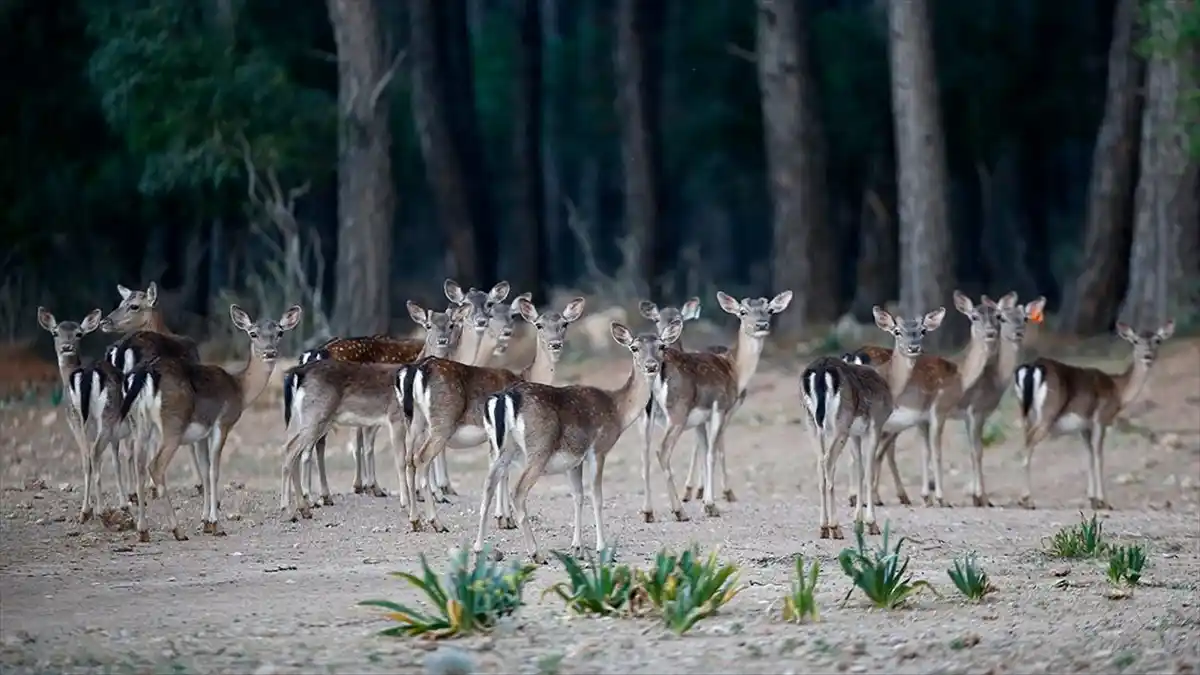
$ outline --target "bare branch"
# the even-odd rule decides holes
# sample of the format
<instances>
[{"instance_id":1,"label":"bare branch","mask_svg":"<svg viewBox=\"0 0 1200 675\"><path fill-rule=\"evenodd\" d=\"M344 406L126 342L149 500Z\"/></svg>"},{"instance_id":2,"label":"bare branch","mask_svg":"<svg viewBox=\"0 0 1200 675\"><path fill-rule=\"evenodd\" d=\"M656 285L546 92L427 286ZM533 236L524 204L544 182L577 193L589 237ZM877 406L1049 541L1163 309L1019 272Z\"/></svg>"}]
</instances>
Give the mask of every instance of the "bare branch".
<instances>
[{"instance_id":1,"label":"bare branch","mask_svg":"<svg viewBox=\"0 0 1200 675\"><path fill-rule=\"evenodd\" d=\"M750 63L757 63L758 59L757 55L754 51L745 49L731 42L726 44L726 49L727 53Z\"/></svg>"},{"instance_id":2,"label":"bare branch","mask_svg":"<svg viewBox=\"0 0 1200 675\"><path fill-rule=\"evenodd\" d=\"M258 182L257 171L253 161L251 147L244 134L238 132L238 141L242 148L242 156L247 175L248 187L247 185L248 198L253 204L261 206L262 202L258 194Z\"/></svg>"},{"instance_id":3,"label":"bare branch","mask_svg":"<svg viewBox=\"0 0 1200 675\"><path fill-rule=\"evenodd\" d=\"M407 54L407 50L400 50L396 55L388 69L376 84L370 98L370 109L373 111L380 98L392 80L399 66L405 61Z\"/></svg>"}]
</instances>

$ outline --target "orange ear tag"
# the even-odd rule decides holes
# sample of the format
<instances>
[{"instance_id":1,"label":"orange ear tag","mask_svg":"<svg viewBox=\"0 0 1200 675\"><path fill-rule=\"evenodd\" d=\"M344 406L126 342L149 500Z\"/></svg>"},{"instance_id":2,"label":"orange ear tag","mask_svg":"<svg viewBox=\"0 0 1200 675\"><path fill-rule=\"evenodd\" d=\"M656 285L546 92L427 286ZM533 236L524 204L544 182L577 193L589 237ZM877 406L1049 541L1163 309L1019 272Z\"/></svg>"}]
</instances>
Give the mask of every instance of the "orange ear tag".
<instances>
[{"instance_id":1,"label":"orange ear tag","mask_svg":"<svg viewBox=\"0 0 1200 675\"><path fill-rule=\"evenodd\" d=\"M1041 308L1035 310L1029 317L1030 321L1036 324L1041 324L1044 318Z\"/></svg>"}]
</instances>

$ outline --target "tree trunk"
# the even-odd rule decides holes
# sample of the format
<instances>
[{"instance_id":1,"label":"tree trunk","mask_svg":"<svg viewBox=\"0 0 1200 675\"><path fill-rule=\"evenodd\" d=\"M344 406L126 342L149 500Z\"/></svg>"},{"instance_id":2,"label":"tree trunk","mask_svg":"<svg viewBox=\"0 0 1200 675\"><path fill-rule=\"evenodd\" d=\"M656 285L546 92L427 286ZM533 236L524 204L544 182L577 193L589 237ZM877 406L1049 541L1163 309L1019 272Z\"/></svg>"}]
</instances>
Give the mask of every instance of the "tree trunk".
<instances>
[{"instance_id":1,"label":"tree trunk","mask_svg":"<svg viewBox=\"0 0 1200 675\"><path fill-rule=\"evenodd\" d=\"M856 293L851 312L856 320L868 323L873 322L872 307L876 305L885 306L893 297L897 284L897 235L893 211L889 204L892 191L889 184L891 180L885 173L891 171L891 167L885 167L889 162L882 157L876 157L867 173L860 207L859 246L856 262Z\"/></svg>"},{"instance_id":2,"label":"tree trunk","mask_svg":"<svg viewBox=\"0 0 1200 675\"><path fill-rule=\"evenodd\" d=\"M446 235L454 267L447 272L465 285L485 282L475 279L479 265L479 257L463 162L454 139L438 44L438 23L434 5L440 0L413 0L410 5L410 22L411 30L408 54L412 68L411 100L414 120L429 183L433 194L439 220Z\"/></svg>"},{"instance_id":3,"label":"tree trunk","mask_svg":"<svg viewBox=\"0 0 1200 675\"><path fill-rule=\"evenodd\" d=\"M1163 2L1154 14L1150 29L1156 42L1166 46L1151 57L1148 67L1142 126L1139 179L1135 199L1135 222L1130 264L1130 282L1121 313L1122 321L1147 330L1180 313L1194 313L1198 298L1197 280L1200 274L1200 164L1194 155L1189 154L1188 95L1196 90L1196 51L1189 45L1181 43L1179 31L1186 3Z\"/></svg>"},{"instance_id":4,"label":"tree trunk","mask_svg":"<svg viewBox=\"0 0 1200 675\"><path fill-rule=\"evenodd\" d=\"M543 198L543 234L546 243L547 267L542 273L541 284L552 285L571 272L564 266L563 216L564 204L562 164L559 154L559 144L561 136L562 103L561 87L556 87L552 76L547 76L544 65L553 61L543 58L543 81L546 91L541 136L543 140L541 173L544 183L542 194ZM560 23L562 14L556 0L541 0L542 40L543 53L550 53L552 59L563 39Z\"/></svg>"},{"instance_id":5,"label":"tree trunk","mask_svg":"<svg viewBox=\"0 0 1200 675\"><path fill-rule=\"evenodd\" d=\"M836 318L839 285L829 224L824 171L822 133L808 55L807 23L799 0L758 0L757 41L757 63L761 94L770 189L773 205L772 294L788 289L795 293L790 311L779 316L779 332L796 333L812 322L829 322Z\"/></svg>"},{"instance_id":6,"label":"tree trunk","mask_svg":"<svg viewBox=\"0 0 1200 675\"><path fill-rule=\"evenodd\" d=\"M1119 0L1115 13L1113 37L1108 58L1107 97L1104 116L1095 144L1086 212L1086 225L1081 269L1064 302L1059 330L1080 335L1090 335L1109 331L1116 316L1128 278L1128 270L1132 210L1141 110L1140 86L1145 65L1135 52L1135 40L1138 6L1137 0Z\"/></svg>"},{"instance_id":7,"label":"tree trunk","mask_svg":"<svg viewBox=\"0 0 1200 675\"><path fill-rule=\"evenodd\" d=\"M337 261L337 315L334 323L343 334L373 334L387 331L390 314L389 296L393 224L396 204L390 161L391 138L389 125L390 107L386 89L392 75L380 41L375 3L363 0L328 0L327 5L337 47L339 74L338 256Z\"/></svg>"},{"instance_id":8,"label":"tree trunk","mask_svg":"<svg viewBox=\"0 0 1200 675\"><path fill-rule=\"evenodd\" d=\"M636 240L639 259L638 264L651 296L658 298L661 273L669 270L671 254L660 231L664 209L662 183L662 157L659 112L661 88L661 30L665 8L663 2L651 0L619 0L616 15L616 64L617 108L620 130L624 186L624 214L627 230Z\"/></svg>"},{"instance_id":9,"label":"tree trunk","mask_svg":"<svg viewBox=\"0 0 1200 675\"><path fill-rule=\"evenodd\" d=\"M543 207L542 138L542 57L541 0L515 0L519 35L514 93L514 216L511 227L516 227L518 272L514 282L522 292L530 291L538 298L546 298L542 285L549 271Z\"/></svg>"},{"instance_id":10,"label":"tree trunk","mask_svg":"<svg viewBox=\"0 0 1200 675\"><path fill-rule=\"evenodd\" d=\"M899 215L900 300L903 313L911 317L949 304L954 281L951 234L948 220L946 162L933 50L932 28L927 0L890 0L888 6L890 67L897 164ZM927 338L932 349L947 346L966 333L964 322L948 321Z\"/></svg>"}]
</instances>

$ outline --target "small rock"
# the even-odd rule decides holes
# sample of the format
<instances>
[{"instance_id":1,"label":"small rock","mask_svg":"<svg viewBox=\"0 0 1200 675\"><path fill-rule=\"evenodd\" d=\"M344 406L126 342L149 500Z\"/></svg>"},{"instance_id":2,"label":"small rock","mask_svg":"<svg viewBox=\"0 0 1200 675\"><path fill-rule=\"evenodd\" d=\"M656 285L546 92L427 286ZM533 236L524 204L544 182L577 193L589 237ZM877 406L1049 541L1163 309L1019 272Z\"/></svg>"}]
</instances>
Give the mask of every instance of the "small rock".
<instances>
[{"instance_id":1,"label":"small rock","mask_svg":"<svg viewBox=\"0 0 1200 675\"><path fill-rule=\"evenodd\" d=\"M254 671L254 675L274 675L278 672L278 668L273 664L268 662L262 664Z\"/></svg>"},{"instance_id":2,"label":"small rock","mask_svg":"<svg viewBox=\"0 0 1200 675\"><path fill-rule=\"evenodd\" d=\"M52 425L57 421L58 417L58 411L56 410L47 413L43 415L40 421L42 427L48 427Z\"/></svg>"},{"instance_id":3,"label":"small rock","mask_svg":"<svg viewBox=\"0 0 1200 675\"><path fill-rule=\"evenodd\" d=\"M231 521L241 521L243 518L242 514L234 512L227 515L227 519Z\"/></svg>"},{"instance_id":4,"label":"small rock","mask_svg":"<svg viewBox=\"0 0 1200 675\"><path fill-rule=\"evenodd\" d=\"M861 664L855 664L850 667L849 672L854 673L864 673L868 671L867 667Z\"/></svg>"},{"instance_id":5,"label":"small rock","mask_svg":"<svg viewBox=\"0 0 1200 675\"><path fill-rule=\"evenodd\" d=\"M1157 443L1159 446L1171 449L1178 449L1183 447L1183 442L1178 434L1168 432L1158 436Z\"/></svg>"},{"instance_id":6,"label":"small rock","mask_svg":"<svg viewBox=\"0 0 1200 675\"><path fill-rule=\"evenodd\" d=\"M378 564L382 562L382 560L374 558L366 558L361 562L368 565L374 565Z\"/></svg>"},{"instance_id":7,"label":"small rock","mask_svg":"<svg viewBox=\"0 0 1200 675\"><path fill-rule=\"evenodd\" d=\"M67 482L63 482L58 485L58 490L62 492L74 492L74 487L71 483Z\"/></svg>"},{"instance_id":8,"label":"small rock","mask_svg":"<svg viewBox=\"0 0 1200 675\"><path fill-rule=\"evenodd\" d=\"M1055 568L1050 570L1051 576L1056 577L1064 577L1070 574L1072 568L1066 567L1062 567L1060 568Z\"/></svg>"},{"instance_id":9,"label":"small rock","mask_svg":"<svg viewBox=\"0 0 1200 675\"><path fill-rule=\"evenodd\" d=\"M41 478L26 479L24 486L26 490L34 491L45 490L47 487L45 480Z\"/></svg>"}]
</instances>

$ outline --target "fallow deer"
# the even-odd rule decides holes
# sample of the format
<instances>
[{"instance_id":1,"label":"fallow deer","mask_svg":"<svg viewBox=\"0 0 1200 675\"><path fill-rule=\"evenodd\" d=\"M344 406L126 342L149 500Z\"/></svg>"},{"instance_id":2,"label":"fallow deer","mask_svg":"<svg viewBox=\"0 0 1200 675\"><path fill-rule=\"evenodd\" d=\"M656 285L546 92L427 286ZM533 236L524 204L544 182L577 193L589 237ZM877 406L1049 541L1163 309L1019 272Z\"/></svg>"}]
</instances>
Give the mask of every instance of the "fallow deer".
<instances>
[{"instance_id":1,"label":"fallow deer","mask_svg":"<svg viewBox=\"0 0 1200 675\"><path fill-rule=\"evenodd\" d=\"M88 397L79 395L77 388L71 385L78 379L81 368L79 345L82 338L98 328L102 314L101 310L95 309L80 322L68 321L59 322L49 310L39 306L37 312L38 324L52 335L63 391L68 393L67 419L70 432L80 454L83 473L83 500L79 517L80 522L87 522L94 514L94 509L99 507L99 459L92 456L91 445L87 442L86 423L86 411L89 403ZM126 497L123 461L115 449L113 455L119 493L118 505Z\"/></svg>"},{"instance_id":2,"label":"fallow deer","mask_svg":"<svg viewBox=\"0 0 1200 675\"><path fill-rule=\"evenodd\" d=\"M872 368L846 363L835 357L820 357L801 374L801 390L818 451L817 476L821 501L819 538L843 539L843 535L835 514L834 479L838 458L848 439L854 439L855 478L864 494L872 484L873 456L884 426L893 409L893 399L886 379ZM855 505L854 522L864 525L868 534L879 534L872 500L861 500Z\"/></svg>"},{"instance_id":3,"label":"fallow deer","mask_svg":"<svg viewBox=\"0 0 1200 675\"><path fill-rule=\"evenodd\" d=\"M682 329L682 320L673 320L662 333L634 336L626 326L614 321L610 327L613 338L631 353L631 371L624 384L615 390L579 385L561 387L527 381L516 383L486 399L483 424L495 458L490 467L481 503L477 536L472 550L481 552L487 526L487 509L506 470L518 452L524 456L524 469L518 477L512 498L517 522L529 555L538 563L544 562L527 517L527 496L540 477L548 473L567 473L574 505L572 547L578 554L582 548L581 536L585 464L591 464L589 498L592 505L598 552L607 547L603 524L603 476L606 457L624 431L643 414L654 382L658 380L666 355L666 347L677 340Z\"/></svg>"},{"instance_id":4,"label":"fallow deer","mask_svg":"<svg viewBox=\"0 0 1200 675\"><path fill-rule=\"evenodd\" d=\"M658 462L666 477L673 514L678 521L687 520L675 485L670 463L671 453L685 429L699 427L705 432L701 436L706 464L703 470L705 513L712 518L719 515L713 496L713 468L718 454L722 452L723 431L731 415L741 404L749 381L757 369L765 338L769 335L772 316L786 309L793 296L789 289L771 298L744 298L741 302L723 292L717 292L718 303L724 311L739 317L739 328L734 346L723 353L667 350L663 368L652 388L653 407L662 411L666 429L657 454ZM643 411L642 427L644 440L642 464L644 489L643 516L646 522L654 522L650 484L650 447L654 416ZM733 502L732 492L726 476L726 499Z\"/></svg>"},{"instance_id":5,"label":"fallow deer","mask_svg":"<svg viewBox=\"0 0 1200 675\"><path fill-rule=\"evenodd\" d=\"M893 390L894 410L885 427L884 434L873 460L876 464L873 473L879 475L884 457L894 468L894 447L898 433L916 425L924 440L921 494L926 505L950 506L943 495L942 462L942 434L946 421L952 417L963 395L980 381L995 351L996 333L995 304L989 300L988 311L980 311L969 298L958 291L954 291L955 308L970 319L972 325L971 338L960 364L938 356L922 355L912 361L905 388L899 392L889 374L889 384ZM895 334L895 322L888 324L888 313L882 310L875 317L879 328ZM901 504L910 504L898 474L893 467L893 475ZM890 367L890 356L881 363L871 363L880 372L894 372ZM857 486L852 486L852 505L858 501ZM940 325L945 309L940 307L941 315L935 325ZM877 505L881 501L868 494Z\"/></svg>"},{"instance_id":6,"label":"fallow deer","mask_svg":"<svg viewBox=\"0 0 1200 675\"><path fill-rule=\"evenodd\" d=\"M586 299L579 297L569 302L561 312L549 311L540 314L533 303L523 298L516 300L521 317L534 326L537 334L538 346L533 362L519 373L500 368L473 366L444 359L428 358L397 372L395 395L410 422L412 449L408 454L405 483L409 491L409 514L414 532L422 528L416 502L416 477L425 473L427 465L449 448L460 449L474 447L487 441L483 423L484 405L490 395L523 380L546 384L553 382L557 362L561 356L568 327L582 316ZM447 531L437 519L435 502L427 484L425 506L428 523L433 531ZM508 525L508 503L504 489L496 503L496 516L502 527ZM506 486L506 476L501 474L500 482Z\"/></svg>"},{"instance_id":7,"label":"fallow deer","mask_svg":"<svg viewBox=\"0 0 1200 675\"><path fill-rule=\"evenodd\" d=\"M1161 343L1174 335L1174 320L1168 320L1155 331L1137 333L1127 324L1117 323L1117 335L1133 345L1132 363L1121 374L1110 374L1095 368L1075 366L1047 358L1040 358L1018 367L1014 373L1014 381L1024 427L1024 448L1025 490L1018 503L1025 508L1033 509L1031 463L1032 452L1045 438L1078 431L1088 448L1088 498L1092 509L1111 509L1104 492L1103 453L1106 434L1120 412L1138 397L1147 381Z\"/></svg>"},{"instance_id":8,"label":"fallow deer","mask_svg":"<svg viewBox=\"0 0 1200 675\"><path fill-rule=\"evenodd\" d=\"M101 332L125 334L106 349L106 360L115 368L128 375L136 366L159 357L180 358L199 364L200 358L196 342L187 336L175 334L167 328L158 305L159 295L156 282L150 282L144 291L132 290L122 285L116 286L122 302L100 322ZM199 482L194 486L198 493L203 488L201 450L193 445L192 452L193 465ZM151 441L138 423L136 416L132 423L134 433L131 445L149 445ZM158 488L152 484L151 495ZM136 448L129 456L131 460ZM136 496L130 495L131 502Z\"/></svg>"},{"instance_id":9,"label":"fallow deer","mask_svg":"<svg viewBox=\"0 0 1200 675\"><path fill-rule=\"evenodd\" d=\"M154 453L135 453L138 540L149 542L145 491L147 474L153 479L167 508L168 523L175 540L188 540L179 524L167 490L166 471L179 445L185 443L200 444L201 475L204 499L203 532L217 535L223 535L219 522L220 465L222 452L231 430L246 408L265 390L278 356L278 345L285 332L294 329L300 322L302 309L296 304L283 313L278 322L268 318L255 321L238 305L230 305L230 314L233 325L249 337L250 347L246 365L238 373L230 373L220 366L194 363L186 360L161 357L136 368L126 376L121 412L124 419L135 405L157 433L159 446Z\"/></svg>"},{"instance_id":10,"label":"fallow deer","mask_svg":"<svg viewBox=\"0 0 1200 675\"><path fill-rule=\"evenodd\" d=\"M301 453L312 452L315 456L320 481L321 501L328 505L332 504L325 465L325 437L333 426L368 428L386 427L392 444L397 471L402 481L400 494L403 504L408 495L403 486L406 424L393 392L393 383L398 364L373 362L363 363L333 359L317 359L285 371L283 386L283 412L287 436L281 481L281 511L296 505L291 517L311 518L310 489L300 475ZM473 311L468 303L454 307L451 313L435 312L410 301L406 305L411 319L426 330L422 351L427 354L445 356L462 343L460 334L463 320ZM300 501L293 505L292 488Z\"/></svg>"}]
</instances>

